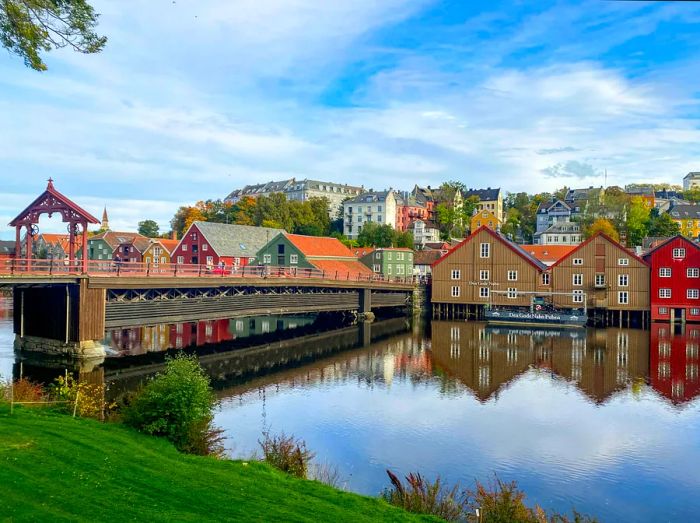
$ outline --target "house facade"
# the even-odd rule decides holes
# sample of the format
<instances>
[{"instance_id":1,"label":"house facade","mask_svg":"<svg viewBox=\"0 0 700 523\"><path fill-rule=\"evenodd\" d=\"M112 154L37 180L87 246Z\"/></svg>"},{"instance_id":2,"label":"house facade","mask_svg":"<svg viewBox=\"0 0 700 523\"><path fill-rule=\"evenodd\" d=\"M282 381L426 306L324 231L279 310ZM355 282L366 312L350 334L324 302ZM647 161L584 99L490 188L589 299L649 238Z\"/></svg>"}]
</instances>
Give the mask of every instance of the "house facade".
<instances>
[{"instance_id":1,"label":"house facade","mask_svg":"<svg viewBox=\"0 0 700 523\"><path fill-rule=\"evenodd\" d=\"M171 264L171 255L177 247L179 243L179 240L167 239L158 239L152 241L143 253L143 262L157 268L160 265Z\"/></svg>"},{"instance_id":2,"label":"house facade","mask_svg":"<svg viewBox=\"0 0 700 523\"><path fill-rule=\"evenodd\" d=\"M436 223L432 221L415 220L408 226L408 231L413 234L414 246L416 249L420 249L424 248L426 244L435 243L439 243L440 239L440 232Z\"/></svg>"},{"instance_id":3,"label":"house facade","mask_svg":"<svg viewBox=\"0 0 700 523\"><path fill-rule=\"evenodd\" d=\"M331 277L353 277L359 275L372 276L372 271L357 259L353 252L344 245L336 238L299 235L281 232L260 248L256 255L260 264L264 266L307 269L315 269L323 271Z\"/></svg>"},{"instance_id":4,"label":"house facade","mask_svg":"<svg viewBox=\"0 0 700 523\"><path fill-rule=\"evenodd\" d=\"M35 257L46 259L61 260L65 259L69 255L70 249L70 235L65 234L41 233L32 245L32 250Z\"/></svg>"},{"instance_id":5,"label":"house facade","mask_svg":"<svg viewBox=\"0 0 700 523\"><path fill-rule=\"evenodd\" d=\"M583 240L583 236L579 223L575 222L562 222L554 222L551 226L542 232L534 233L533 240L535 244L544 245L578 245Z\"/></svg>"},{"instance_id":6,"label":"house facade","mask_svg":"<svg viewBox=\"0 0 700 523\"><path fill-rule=\"evenodd\" d=\"M396 228L397 206L397 199L394 191L390 188L388 191L376 192L367 192L345 201L343 204L343 216L344 232L345 236L351 239L356 239L363 227L367 223L374 222L380 225L389 225L393 228Z\"/></svg>"},{"instance_id":7,"label":"house facade","mask_svg":"<svg viewBox=\"0 0 700 523\"><path fill-rule=\"evenodd\" d=\"M687 237L695 239L700 238L700 205L687 203L672 203L669 208L668 213L672 220L680 225L680 233Z\"/></svg>"},{"instance_id":8,"label":"house facade","mask_svg":"<svg viewBox=\"0 0 700 523\"><path fill-rule=\"evenodd\" d=\"M410 277L413 273L413 261L414 254L411 249L399 248L378 248L371 252L367 253L359 258L361 262L376 274L380 274L386 277Z\"/></svg>"},{"instance_id":9,"label":"house facade","mask_svg":"<svg viewBox=\"0 0 700 523\"><path fill-rule=\"evenodd\" d=\"M88 238L87 242L88 256L88 260L99 260L112 261L114 257L115 251L120 245L130 242L137 238L146 239L146 237L137 233L109 231L105 231ZM79 251L78 255L81 256L83 252Z\"/></svg>"},{"instance_id":10,"label":"house facade","mask_svg":"<svg viewBox=\"0 0 700 523\"><path fill-rule=\"evenodd\" d=\"M301 180L291 179L247 186L233 191L225 198L225 202L235 203L244 197L256 198L260 196L268 196L274 193L284 193L288 200L304 202L312 198L326 197L329 202L329 215L333 220L342 208L342 204L345 199L357 196L364 192L364 188L351 185L305 179Z\"/></svg>"},{"instance_id":11,"label":"house facade","mask_svg":"<svg viewBox=\"0 0 700 523\"><path fill-rule=\"evenodd\" d=\"M647 311L650 305L649 286L649 267L645 261L630 252L621 245L603 234L597 234L584 242L553 264L547 271L552 290L556 293L567 293L568 295L555 295L553 301L559 307L573 308L586 306L589 310L602 309L613 311Z\"/></svg>"},{"instance_id":12,"label":"house facade","mask_svg":"<svg viewBox=\"0 0 700 523\"><path fill-rule=\"evenodd\" d=\"M521 292L538 292L546 289L541 276L546 267L517 246L498 233L484 225L432 265L432 304L465 306L481 308L487 304L517 306L530 306L531 296Z\"/></svg>"},{"instance_id":13,"label":"house facade","mask_svg":"<svg viewBox=\"0 0 700 523\"><path fill-rule=\"evenodd\" d=\"M503 201L503 194L500 188L492 188L488 187L485 189L470 189L463 191L461 195L463 200L475 197L479 200L476 208L480 211L486 210L491 211L497 216L499 220L503 220L504 216Z\"/></svg>"},{"instance_id":14,"label":"house facade","mask_svg":"<svg viewBox=\"0 0 700 523\"><path fill-rule=\"evenodd\" d=\"M689 172L683 179L683 187L684 191L700 188L700 172Z\"/></svg>"},{"instance_id":15,"label":"house facade","mask_svg":"<svg viewBox=\"0 0 700 523\"><path fill-rule=\"evenodd\" d=\"M502 223L494 210L483 209L485 210L475 210L470 222L470 231L474 231L478 229L482 226L485 226L494 230L500 230L501 224Z\"/></svg>"},{"instance_id":16,"label":"house facade","mask_svg":"<svg viewBox=\"0 0 700 523\"><path fill-rule=\"evenodd\" d=\"M113 251L113 260L131 263L142 263L144 260L143 256L145 252L150 245L152 240L148 238L140 236L121 242Z\"/></svg>"},{"instance_id":17,"label":"house facade","mask_svg":"<svg viewBox=\"0 0 700 523\"><path fill-rule=\"evenodd\" d=\"M652 321L681 322L700 322L700 246L684 237L679 235L660 243L644 256L645 261L649 264L651 276L650 299Z\"/></svg>"},{"instance_id":18,"label":"house facade","mask_svg":"<svg viewBox=\"0 0 700 523\"><path fill-rule=\"evenodd\" d=\"M227 267L243 267L256 262L255 258L258 251L270 240L284 231L280 229L195 221L187 230L171 255L171 260L178 264L199 264L211 267L224 263Z\"/></svg>"},{"instance_id":19,"label":"house facade","mask_svg":"<svg viewBox=\"0 0 700 523\"><path fill-rule=\"evenodd\" d=\"M10 260L15 258L16 250L15 252L16 246L15 241L10 241L0 240L0 260Z\"/></svg>"},{"instance_id":20,"label":"house facade","mask_svg":"<svg viewBox=\"0 0 700 523\"><path fill-rule=\"evenodd\" d=\"M586 212L589 205L597 205L603 202L605 191L603 187L596 187L590 186L587 188L573 189L569 189L566 194L564 200L569 206L571 209L571 218L575 218Z\"/></svg>"},{"instance_id":21,"label":"house facade","mask_svg":"<svg viewBox=\"0 0 700 523\"><path fill-rule=\"evenodd\" d=\"M395 228L400 231L405 232L412 223L416 220L427 220L431 217L431 213L425 203L419 203L413 195L408 193L397 196L397 214L395 222Z\"/></svg>"},{"instance_id":22,"label":"house facade","mask_svg":"<svg viewBox=\"0 0 700 523\"><path fill-rule=\"evenodd\" d=\"M413 274L420 280L424 280L432 276L432 265L440 259L448 251L432 250L421 250L419 251L415 251L413 261Z\"/></svg>"},{"instance_id":23,"label":"house facade","mask_svg":"<svg viewBox=\"0 0 700 523\"><path fill-rule=\"evenodd\" d=\"M561 199L553 198L539 204L536 214L536 233L542 233L556 223L563 222L571 222L572 207Z\"/></svg>"}]
</instances>

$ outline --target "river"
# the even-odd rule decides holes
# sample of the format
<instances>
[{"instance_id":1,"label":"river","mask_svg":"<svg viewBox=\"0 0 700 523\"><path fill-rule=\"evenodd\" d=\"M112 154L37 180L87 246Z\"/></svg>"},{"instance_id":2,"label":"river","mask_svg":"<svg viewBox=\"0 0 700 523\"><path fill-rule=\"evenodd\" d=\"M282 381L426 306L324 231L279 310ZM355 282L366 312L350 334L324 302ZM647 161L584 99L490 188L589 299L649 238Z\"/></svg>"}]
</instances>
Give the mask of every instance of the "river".
<instances>
[{"instance_id":1,"label":"river","mask_svg":"<svg viewBox=\"0 0 700 523\"><path fill-rule=\"evenodd\" d=\"M346 489L374 496L387 486L386 468L402 474L413 471L466 485L498 475L503 480L516 480L531 502L564 512L574 508L608 522L696 521L700 506L700 383L698 377L700 325L674 329L655 323L650 331L626 329L531 330L452 321L419 322L396 317L369 325L350 325L336 317L296 316L213 321L112 331L105 336L112 353L101 365L72 370L105 382L112 398L132 389L162 366L164 348L185 347L198 352L222 403L215 420L225 431L231 456L247 458L257 450L262 431L283 432L304 439L319 461L337 466ZM26 375L45 382L66 366L38 358L17 359L12 349L11 313L0 302L0 375Z\"/></svg>"}]
</instances>

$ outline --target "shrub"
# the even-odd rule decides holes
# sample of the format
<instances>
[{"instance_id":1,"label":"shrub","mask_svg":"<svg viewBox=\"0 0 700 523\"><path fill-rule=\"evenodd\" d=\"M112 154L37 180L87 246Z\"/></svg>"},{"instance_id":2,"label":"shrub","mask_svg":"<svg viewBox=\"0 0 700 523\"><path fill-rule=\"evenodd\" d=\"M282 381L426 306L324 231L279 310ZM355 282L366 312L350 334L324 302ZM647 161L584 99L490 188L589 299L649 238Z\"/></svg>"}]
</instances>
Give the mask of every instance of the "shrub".
<instances>
[{"instance_id":1,"label":"shrub","mask_svg":"<svg viewBox=\"0 0 700 523\"><path fill-rule=\"evenodd\" d=\"M221 439L221 432L212 427L213 413L216 403L209 381L195 356L180 355L166 360L166 371L158 374L141 390L134 396L132 402L123 410L123 419L125 423L145 433L165 437L183 452L220 455Z\"/></svg>"},{"instance_id":2,"label":"shrub","mask_svg":"<svg viewBox=\"0 0 700 523\"><path fill-rule=\"evenodd\" d=\"M410 474L405 478L407 482L405 486L395 474L387 470L388 475L394 488L383 491L382 495L385 500L410 512L433 515L448 521L462 521L465 517L467 505L465 495L459 491L458 485L450 489L444 487L439 477L432 483L419 474Z\"/></svg>"},{"instance_id":3,"label":"shrub","mask_svg":"<svg viewBox=\"0 0 700 523\"><path fill-rule=\"evenodd\" d=\"M9 382L0 377L0 403L10 402L10 386Z\"/></svg>"},{"instance_id":4,"label":"shrub","mask_svg":"<svg viewBox=\"0 0 700 523\"><path fill-rule=\"evenodd\" d=\"M313 463L313 464L310 470L310 479L320 482L339 490L345 490L345 484L343 484L341 476L337 466L326 463Z\"/></svg>"},{"instance_id":5,"label":"shrub","mask_svg":"<svg viewBox=\"0 0 700 523\"><path fill-rule=\"evenodd\" d=\"M68 374L65 376L59 376L48 388L49 395L51 400L66 402L61 406L61 410L71 413L73 412L82 417L87 417L97 419L104 419L105 409L111 407L105 405L104 396L104 385L80 382Z\"/></svg>"},{"instance_id":6,"label":"shrub","mask_svg":"<svg viewBox=\"0 0 700 523\"><path fill-rule=\"evenodd\" d=\"M24 378L20 378L12 383L5 386L7 399L16 402L41 402L44 398L44 391L41 385Z\"/></svg>"},{"instance_id":7,"label":"shrub","mask_svg":"<svg viewBox=\"0 0 700 523\"><path fill-rule=\"evenodd\" d=\"M308 450L303 440L298 440L293 436L287 436L283 433L276 436L270 436L269 432L265 432L263 440L259 441L263 454L263 460L276 468L294 476L302 478L307 478L309 463L314 458L314 453Z\"/></svg>"}]
</instances>

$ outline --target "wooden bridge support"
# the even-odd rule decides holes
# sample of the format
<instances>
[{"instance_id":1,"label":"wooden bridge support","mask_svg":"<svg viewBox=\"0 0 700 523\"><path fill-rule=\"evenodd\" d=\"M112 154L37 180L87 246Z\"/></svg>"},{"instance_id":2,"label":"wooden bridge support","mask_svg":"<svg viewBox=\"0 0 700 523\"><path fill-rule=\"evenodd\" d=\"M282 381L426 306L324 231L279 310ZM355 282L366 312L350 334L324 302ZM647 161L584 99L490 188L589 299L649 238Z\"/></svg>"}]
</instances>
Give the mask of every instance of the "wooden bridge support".
<instances>
[{"instance_id":1,"label":"wooden bridge support","mask_svg":"<svg viewBox=\"0 0 700 523\"><path fill-rule=\"evenodd\" d=\"M104 339L105 327L105 290L88 288L86 280L81 280L79 283L16 288L14 294L14 330L16 337L16 348L25 351L35 351L77 358L98 358L106 355L100 340Z\"/></svg>"}]
</instances>

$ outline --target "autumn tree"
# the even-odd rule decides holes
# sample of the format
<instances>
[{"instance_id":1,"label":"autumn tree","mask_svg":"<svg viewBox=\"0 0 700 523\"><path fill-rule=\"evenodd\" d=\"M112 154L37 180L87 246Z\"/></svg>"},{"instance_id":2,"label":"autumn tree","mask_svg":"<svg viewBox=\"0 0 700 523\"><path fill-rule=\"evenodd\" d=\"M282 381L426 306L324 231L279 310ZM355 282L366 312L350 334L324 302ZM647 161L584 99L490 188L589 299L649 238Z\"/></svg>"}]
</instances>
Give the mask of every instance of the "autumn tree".
<instances>
[{"instance_id":1,"label":"autumn tree","mask_svg":"<svg viewBox=\"0 0 700 523\"><path fill-rule=\"evenodd\" d=\"M38 71L43 71L48 68L41 58L41 53L60 48L68 47L78 52L87 54L100 52L106 44L108 38L98 35L95 30L99 16L86 0L0 0L0 44L11 52L22 58L26 66Z\"/></svg>"},{"instance_id":2,"label":"autumn tree","mask_svg":"<svg viewBox=\"0 0 700 523\"><path fill-rule=\"evenodd\" d=\"M608 236L615 241L620 241L619 233L611 221L604 218L597 218L594 222L583 231L586 238L591 237L599 233L602 233Z\"/></svg>"}]
</instances>

